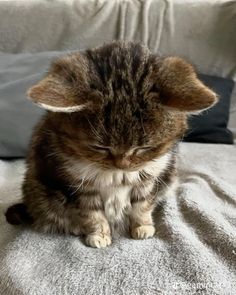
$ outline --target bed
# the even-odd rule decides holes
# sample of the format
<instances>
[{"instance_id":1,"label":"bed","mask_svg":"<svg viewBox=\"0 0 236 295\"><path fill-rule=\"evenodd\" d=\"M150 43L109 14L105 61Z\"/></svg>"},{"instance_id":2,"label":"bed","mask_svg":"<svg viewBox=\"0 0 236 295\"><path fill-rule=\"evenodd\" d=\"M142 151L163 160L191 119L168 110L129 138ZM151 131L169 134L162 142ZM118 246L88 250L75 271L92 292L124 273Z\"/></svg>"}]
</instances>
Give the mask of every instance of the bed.
<instances>
[{"instance_id":1,"label":"bed","mask_svg":"<svg viewBox=\"0 0 236 295\"><path fill-rule=\"evenodd\" d=\"M93 249L85 246L79 237L38 234L22 226L14 227L6 222L4 214L7 207L21 199L21 188L25 167L24 159L15 159L16 149L12 149L13 156L5 155L0 161L0 294L7 295L100 294L235 294L236 286L236 144L188 143L180 143L178 159L179 186L175 194L171 194L160 200L155 213L156 233L154 238L141 241L133 240L127 236L115 237L111 246L104 249ZM113 39L125 39L141 41L149 46L152 51L167 55L173 54L182 56L194 63L201 73L236 79L236 40L230 37L235 36L236 18L236 1L193 1L136 0L130 1L86 1L78 0L58 1L29 0L17 1L0 2L0 54L12 54L18 58L19 54L80 49L98 45ZM234 133L236 129L236 92L234 88L231 100L230 128ZM3 107L4 97L0 95Z\"/></svg>"}]
</instances>

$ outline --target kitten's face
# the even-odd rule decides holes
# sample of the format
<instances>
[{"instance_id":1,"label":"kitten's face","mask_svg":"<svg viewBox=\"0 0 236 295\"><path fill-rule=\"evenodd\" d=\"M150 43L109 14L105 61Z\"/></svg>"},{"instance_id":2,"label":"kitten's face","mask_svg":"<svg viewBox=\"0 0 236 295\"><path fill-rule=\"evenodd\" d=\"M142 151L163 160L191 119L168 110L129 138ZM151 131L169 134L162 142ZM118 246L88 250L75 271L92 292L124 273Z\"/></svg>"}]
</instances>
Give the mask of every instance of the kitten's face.
<instances>
[{"instance_id":1,"label":"kitten's face","mask_svg":"<svg viewBox=\"0 0 236 295\"><path fill-rule=\"evenodd\" d=\"M81 158L90 162L97 163L99 167L106 169L114 169L137 170L142 168L147 163L161 156L168 151L183 134L186 128L185 117L183 114L172 114L157 105L155 110L140 109L139 104L136 105L136 111L132 110L126 112L122 109L122 105L115 106L112 104L105 104L100 110L98 109L96 114L88 113L83 116L76 113L68 115L66 121L63 114L57 114L58 120L61 124L63 142L66 152L76 158ZM132 107L126 100L126 110ZM130 101L134 102L134 98ZM63 116L63 120L59 119Z\"/></svg>"},{"instance_id":2,"label":"kitten's face","mask_svg":"<svg viewBox=\"0 0 236 295\"><path fill-rule=\"evenodd\" d=\"M29 91L29 95L33 101L46 108L55 112L50 115L55 125L55 130L62 139L64 152L71 156L85 159L98 165L105 169L122 169L135 170L140 168L147 163L167 152L184 133L186 128L186 113L192 112L207 108L216 102L216 95L202 84L197 78L191 66L179 58L159 58L150 53L148 49L137 44L116 42L81 54L77 53L58 60L54 63L48 76Z\"/></svg>"}]
</instances>

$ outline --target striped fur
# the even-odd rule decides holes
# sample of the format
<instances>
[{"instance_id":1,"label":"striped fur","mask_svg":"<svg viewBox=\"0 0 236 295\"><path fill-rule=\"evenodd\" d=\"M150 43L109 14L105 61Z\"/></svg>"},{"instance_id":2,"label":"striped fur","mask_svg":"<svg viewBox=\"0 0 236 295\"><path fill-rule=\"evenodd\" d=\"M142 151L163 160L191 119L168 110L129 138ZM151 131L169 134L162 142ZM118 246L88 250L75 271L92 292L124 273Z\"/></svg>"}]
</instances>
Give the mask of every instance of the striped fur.
<instances>
[{"instance_id":1,"label":"striped fur","mask_svg":"<svg viewBox=\"0 0 236 295\"><path fill-rule=\"evenodd\" d=\"M175 166L176 145L187 128L186 120L188 112L200 110L210 106L216 102L216 95L198 80L192 66L180 58L174 57L161 58L151 52L144 46L130 42L114 42L98 48L68 55L53 62L47 76L27 92L31 100L49 111L39 123L33 134L27 160L27 169L23 185L24 204L10 208L7 213L8 222L16 223L29 221L34 229L47 232L84 235L86 244L93 247L105 247L110 245L114 228L130 226L130 235L137 240L153 236L155 232L152 215L157 200L173 182L176 175Z\"/></svg>"}]
</instances>

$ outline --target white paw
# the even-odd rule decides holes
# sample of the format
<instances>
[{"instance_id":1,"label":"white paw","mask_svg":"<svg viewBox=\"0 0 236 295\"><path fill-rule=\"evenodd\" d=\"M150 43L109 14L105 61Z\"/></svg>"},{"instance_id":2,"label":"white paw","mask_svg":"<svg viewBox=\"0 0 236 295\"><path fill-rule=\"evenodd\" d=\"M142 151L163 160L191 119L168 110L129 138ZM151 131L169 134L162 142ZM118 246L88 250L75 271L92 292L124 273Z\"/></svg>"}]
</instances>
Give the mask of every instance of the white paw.
<instances>
[{"instance_id":1,"label":"white paw","mask_svg":"<svg viewBox=\"0 0 236 295\"><path fill-rule=\"evenodd\" d=\"M89 247L99 248L103 248L109 246L111 243L111 237L109 235L103 234L91 234L87 236L86 235L85 241L86 245L91 246Z\"/></svg>"},{"instance_id":2,"label":"white paw","mask_svg":"<svg viewBox=\"0 0 236 295\"><path fill-rule=\"evenodd\" d=\"M155 230L154 226L150 225L144 225L142 226L141 226L134 228L131 230L131 234L132 238L137 239L146 239L150 237L153 237L154 233L155 235Z\"/></svg>"}]
</instances>

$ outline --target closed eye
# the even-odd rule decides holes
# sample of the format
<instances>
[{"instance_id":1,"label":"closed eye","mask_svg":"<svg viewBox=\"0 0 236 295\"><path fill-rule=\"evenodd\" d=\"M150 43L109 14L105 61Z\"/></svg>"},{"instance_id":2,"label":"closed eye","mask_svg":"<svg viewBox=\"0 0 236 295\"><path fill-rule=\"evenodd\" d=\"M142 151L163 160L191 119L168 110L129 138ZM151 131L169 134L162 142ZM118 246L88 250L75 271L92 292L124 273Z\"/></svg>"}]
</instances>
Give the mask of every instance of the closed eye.
<instances>
[{"instance_id":1,"label":"closed eye","mask_svg":"<svg viewBox=\"0 0 236 295\"><path fill-rule=\"evenodd\" d=\"M95 151L102 153L108 153L110 152L110 148L108 147L96 145L89 145L89 148Z\"/></svg>"},{"instance_id":2,"label":"closed eye","mask_svg":"<svg viewBox=\"0 0 236 295\"><path fill-rule=\"evenodd\" d=\"M139 147L135 149L135 152L136 154L140 154L153 149L153 147L151 146L142 146L144 147Z\"/></svg>"}]
</instances>

